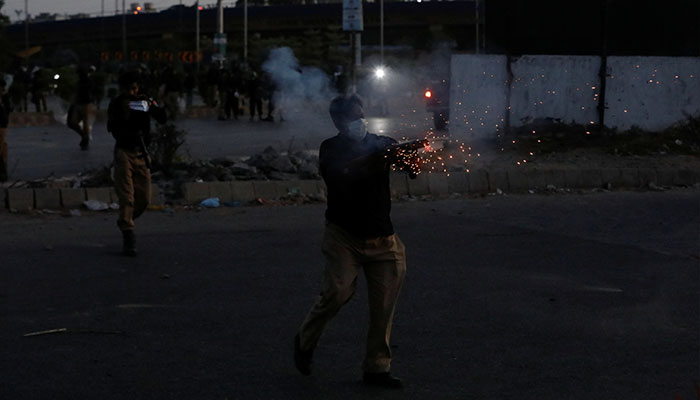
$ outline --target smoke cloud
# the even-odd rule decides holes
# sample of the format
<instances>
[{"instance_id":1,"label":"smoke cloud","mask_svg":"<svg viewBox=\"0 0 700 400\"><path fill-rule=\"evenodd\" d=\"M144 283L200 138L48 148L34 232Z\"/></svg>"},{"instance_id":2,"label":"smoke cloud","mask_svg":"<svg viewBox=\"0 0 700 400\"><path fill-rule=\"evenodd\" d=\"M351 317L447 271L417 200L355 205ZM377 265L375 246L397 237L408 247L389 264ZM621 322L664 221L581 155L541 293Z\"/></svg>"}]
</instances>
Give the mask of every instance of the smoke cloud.
<instances>
[{"instance_id":1,"label":"smoke cloud","mask_svg":"<svg viewBox=\"0 0 700 400\"><path fill-rule=\"evenodd\" d=\"M288 47L282 47L271 50L267 59L261 67L276 88L273 97L276 107L280 108L285 119L293 120L306 119L309 115L302 110L319 110L318 106L323 105L327 106L332 98L337 95L331 84L329 77L319 68L302 66L294 55L293 51ZM320 114L325 117L325 113L313 113Z\"/></svg>"}]
</instances>

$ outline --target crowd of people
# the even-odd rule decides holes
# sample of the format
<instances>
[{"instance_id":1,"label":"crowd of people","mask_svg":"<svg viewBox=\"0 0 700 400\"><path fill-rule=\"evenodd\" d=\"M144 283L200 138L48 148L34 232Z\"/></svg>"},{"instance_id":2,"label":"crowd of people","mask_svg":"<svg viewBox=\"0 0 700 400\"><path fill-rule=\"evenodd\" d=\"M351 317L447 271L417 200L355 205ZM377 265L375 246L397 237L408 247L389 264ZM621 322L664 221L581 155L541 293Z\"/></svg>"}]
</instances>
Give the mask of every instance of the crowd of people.
<instances>
[{"instance_id":1,"label":"crowd of people","mask_svg":"<svg viewBox=\"0 0 700 400\"><path fill-rule=\"evenodd\" d=\"M117 80L123 69L137 70L141 78L140 93L160 101L170 120L178 119L188 108L198 105L216 110L218 120L237 120L246 116L252 121L284 121L282 110L275 104L276 88L270 77L259 69L235 63L226 65L213 63L202 67L199 73L194 65L173 65L169 64L149 66L145 64L123 68L115 72L101 70L92 65L78 65L72 72L74 79L60 75L50 67L37 65L20 65L0 75L2 100L0 107L0 181L7 180L7 158L6 131L11 112L21 113L30 112L46 113L50 111L46 101L50 95L58 95L68 104L66 114L66 126L79 135L79 147L83 150L90 150L91 131L98 112L104 108L103 100L110 100L118 95ZM196 104L195 96L198 92L202 104Z\"/></svg>"}]
</instances>

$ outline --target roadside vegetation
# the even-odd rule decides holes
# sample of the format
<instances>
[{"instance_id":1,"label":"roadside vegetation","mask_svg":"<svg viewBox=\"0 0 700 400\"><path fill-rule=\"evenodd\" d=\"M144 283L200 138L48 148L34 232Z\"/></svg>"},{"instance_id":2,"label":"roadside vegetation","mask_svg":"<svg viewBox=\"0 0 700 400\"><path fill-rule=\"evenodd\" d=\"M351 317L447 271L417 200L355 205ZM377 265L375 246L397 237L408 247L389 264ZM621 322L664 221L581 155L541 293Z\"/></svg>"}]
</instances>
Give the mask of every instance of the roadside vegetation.
<instances>
[{"instance_id":1,"label":"roadside vegetation","mask_svg":"<svg viewBox=\"0 0 700 400\"><path fill-rule=\"evenodd\" d=\"M683 155L700 156L700 116L689 116L685 119L661 131L648 131L635 126L628 130L620 131L613 129L597 130L588 126L555 122L530 124L517 129L514 133L505 137L501 144L504 150L524 154L535 152L539 154L561 153L579 149L591 149L618 156Z\"/></svg>"}]
</instances>

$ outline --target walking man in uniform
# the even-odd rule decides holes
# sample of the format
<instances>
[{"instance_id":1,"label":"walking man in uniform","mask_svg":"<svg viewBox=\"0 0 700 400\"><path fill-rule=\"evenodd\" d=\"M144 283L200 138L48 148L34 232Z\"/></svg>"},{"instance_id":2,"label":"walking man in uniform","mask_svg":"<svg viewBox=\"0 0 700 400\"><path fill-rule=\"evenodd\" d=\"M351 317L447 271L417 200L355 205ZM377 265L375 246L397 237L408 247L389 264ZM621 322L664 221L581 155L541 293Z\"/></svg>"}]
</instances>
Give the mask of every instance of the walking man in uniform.
<instances>
[{"instance_id":1,"label":"walking man in uniform","mask_svg":"<svg viewBox=\"0 0 700 400\"><path fill-rule=\"evenodd\" d=\"M114 185L119 201L119 215L117 223L123 235L123 251L125 255L136 256L136 251L134 231L134 220L140 216L146 209L150 201L150 193L151 181L149 156L147 152L150 141L150 118L152 117L161 124L165 123L166 118L165 111L153 100L139 94L139 75L135 72L124 72L119 79L121 94L112 100L109 105L107 128L116 140L114 152Z\"/></svg>"},{"instance_id":2,"label":"walking man in uniform","mask_svg":"<svg viewBox=\"0 0 700 400\"><path fill-rule=\"evenodd\" d=\"M78 71L79 79L76 94L73 103L69 109L67 119L67 126L80 135L81 139L79 143L81 150L88 150L91 139L91 131L95 116L95 105L94 90L91 75L95 70L95 66L91 66L86 69L82 68Z\"/></svg>"}]
</instances>

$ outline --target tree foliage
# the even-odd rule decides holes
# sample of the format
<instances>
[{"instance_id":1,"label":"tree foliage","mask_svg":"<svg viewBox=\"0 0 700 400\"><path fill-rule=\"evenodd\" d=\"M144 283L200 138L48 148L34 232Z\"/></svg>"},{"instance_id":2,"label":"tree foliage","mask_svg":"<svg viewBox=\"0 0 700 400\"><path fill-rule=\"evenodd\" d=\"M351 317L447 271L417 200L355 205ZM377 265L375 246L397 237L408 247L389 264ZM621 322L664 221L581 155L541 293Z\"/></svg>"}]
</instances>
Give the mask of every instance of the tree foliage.
<instances>
[{"instance_id":1,"label":"tree foliage","mask_svg":"<svg viewBox=\"0 0 700 400\"><path fill-rule=\"evenodd\" d=\"M4 0L0 0L0 71L5 71L9 65L12 59L12 55L13 47L7 40L4 34L5 28L9 23L9 17L3 14Z\"/></svg>"}]
</instances>

